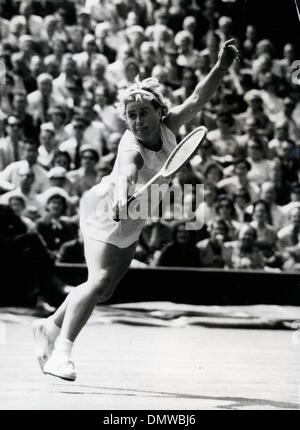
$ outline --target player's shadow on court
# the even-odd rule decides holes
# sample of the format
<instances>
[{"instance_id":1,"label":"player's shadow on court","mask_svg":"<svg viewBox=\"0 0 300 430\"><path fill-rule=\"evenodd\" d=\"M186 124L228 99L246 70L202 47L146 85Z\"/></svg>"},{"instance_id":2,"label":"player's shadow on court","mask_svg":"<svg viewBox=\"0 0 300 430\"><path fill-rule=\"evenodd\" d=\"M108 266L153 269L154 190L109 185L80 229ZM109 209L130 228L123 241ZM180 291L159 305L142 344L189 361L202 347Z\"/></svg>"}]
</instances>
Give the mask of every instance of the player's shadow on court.
<instances>
[{"instance_id":1,"label":"player's shadow on court","mask_svg":"<svg viewBox=\"0 0 300 430\"><path fill-rule=\"evenodd\" d=\"M224 402L230 402L230 405L219 405L216 407L223 409L238 409L244 407L253 407L257 406L264 407L268 407L284 409L300 409L300 403L283 402L266 399L262 399L238 397L209 396L188 394L152 391L133 389L120 388L102 387L86 385L76 385L76 389L82 387L83 391L76 391L71 388L70 390L59 390L59 392L66 394L78 394L99 395L129 397L153 397L198 400L210 400ZM96 391L88 391L92 389L96 389Z\"/></svg>"}]
</instances>

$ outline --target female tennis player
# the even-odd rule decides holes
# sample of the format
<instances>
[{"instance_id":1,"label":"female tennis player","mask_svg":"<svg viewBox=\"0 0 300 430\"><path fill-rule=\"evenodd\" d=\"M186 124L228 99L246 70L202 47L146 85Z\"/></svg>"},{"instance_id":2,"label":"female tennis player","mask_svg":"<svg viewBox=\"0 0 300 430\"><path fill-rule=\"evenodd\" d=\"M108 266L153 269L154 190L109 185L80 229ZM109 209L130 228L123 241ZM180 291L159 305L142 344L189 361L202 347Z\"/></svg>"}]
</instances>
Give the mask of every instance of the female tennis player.
<instances>
[{"instance_id":1,"label":"female tennis player","mask_svg":"<svg viewBox=\"0 0 300 430\"><path fill-rule=\"evenodd\" d=\"M115 288L128 269L135 253L136 243L146 220L121 217L120 214L127 212L127 202L130 190L134 184L143 185L155 174L159 171L176 145L176 136L180 127L191 120L214 93L228 68L238 56L238 51L231 38L221 47L217 62L210 72L196 87L192 95L182 104L168 110L168 103L160 91L159 83L156 79L150 78L135 83L119 95L119 105L128 127L120 142L116 161L112 173L88 191L82 200L80 211L80 224L84 239L85 254L88 271L88 281L75 288L53 315L46 319L38 319L33 326L38 361L44 373L72 381L76 379L75 367L71 357L73 343L90 316L97 303L107 300L112 294ZM112 211L108 211L107 195L114 200ZM118 216L120 221L115 221Z\"/></svg>"}]
</instances>

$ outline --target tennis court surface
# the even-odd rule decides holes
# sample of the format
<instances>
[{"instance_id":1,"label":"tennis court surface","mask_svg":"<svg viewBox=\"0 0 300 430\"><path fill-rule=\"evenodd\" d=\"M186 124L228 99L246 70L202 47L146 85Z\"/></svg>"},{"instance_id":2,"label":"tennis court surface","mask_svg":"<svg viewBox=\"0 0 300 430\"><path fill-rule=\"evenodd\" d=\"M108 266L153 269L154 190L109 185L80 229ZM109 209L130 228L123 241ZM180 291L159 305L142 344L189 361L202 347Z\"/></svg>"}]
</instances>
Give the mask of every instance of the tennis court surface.
<instances>
[{"instance_id":1,"label":"tennis court surface","mask_svg":"<svg viewBox=\"0 0 300 430\"><path fill-rule=\"evenodd\" d=\"M74 410L156 410L257 409L300 409L300 333L288 328L300 319L300 309L295 307L264 306L236 307L211 307L180 305L169 303L141 303L124 305L99 307L79 337L74 350L74 355L78 376L76 382L67 382L41 373L35 358L31 324L35 317L24 309L0 309L1 338L0 351L0 409L19 410L55 409Z\"/></svg>"}]
</instances>

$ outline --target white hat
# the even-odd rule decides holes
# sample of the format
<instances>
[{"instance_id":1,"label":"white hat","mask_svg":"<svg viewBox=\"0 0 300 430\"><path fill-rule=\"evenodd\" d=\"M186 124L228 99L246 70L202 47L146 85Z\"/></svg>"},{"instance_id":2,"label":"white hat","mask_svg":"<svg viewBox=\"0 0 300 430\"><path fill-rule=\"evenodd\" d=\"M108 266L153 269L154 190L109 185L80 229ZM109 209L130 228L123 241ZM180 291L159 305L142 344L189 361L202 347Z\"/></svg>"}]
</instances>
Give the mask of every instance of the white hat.
<instances>
[{"instance_id":1,"label":"white hat","mask_svg":"<svg viewBox=\"0 0 300 430\"><path fill-rule=\"evenodd\" d=\"M54 178L65 178L67 173L67 171L64 167L60 166L56 166L52 168L51 168L49 172L48 171L47 176L49 179Z\"/></svg>"}]
</instances>

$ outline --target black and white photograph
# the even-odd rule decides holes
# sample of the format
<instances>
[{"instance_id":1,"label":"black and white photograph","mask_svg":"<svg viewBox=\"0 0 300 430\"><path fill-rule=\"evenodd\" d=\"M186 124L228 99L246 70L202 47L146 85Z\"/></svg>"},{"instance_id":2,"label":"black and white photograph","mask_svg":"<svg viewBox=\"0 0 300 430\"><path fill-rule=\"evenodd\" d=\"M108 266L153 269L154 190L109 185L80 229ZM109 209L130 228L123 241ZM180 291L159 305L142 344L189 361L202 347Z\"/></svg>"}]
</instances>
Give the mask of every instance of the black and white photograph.
<instances>
[{"instance_id":1,"label":"black and white photograph","mask_svg":"<svg viewBox=\"0 0 300 430\"><path fill-rule=\"evenodd\" d=\"M203 411L281 411L300 410L300 0L0 0L0 393L0 413L72 411L75 424L77 411L84 413L98 425L121 425L132 428L142 425L163 425L200 426Z\"/></svg>"}]
</instances>

